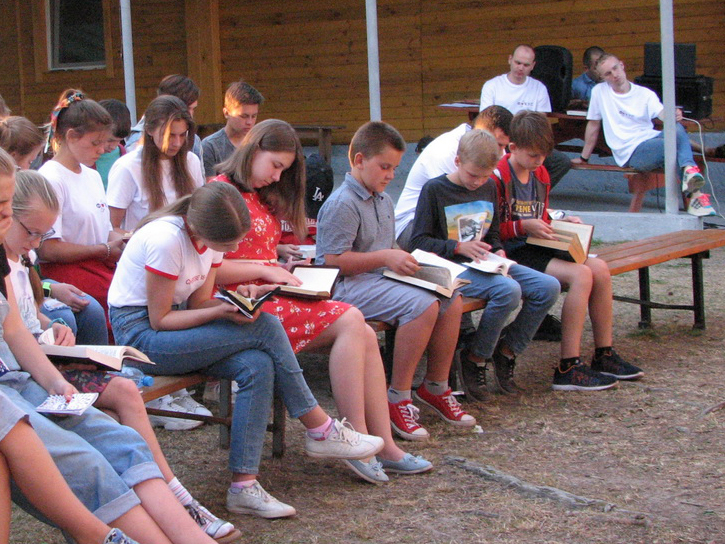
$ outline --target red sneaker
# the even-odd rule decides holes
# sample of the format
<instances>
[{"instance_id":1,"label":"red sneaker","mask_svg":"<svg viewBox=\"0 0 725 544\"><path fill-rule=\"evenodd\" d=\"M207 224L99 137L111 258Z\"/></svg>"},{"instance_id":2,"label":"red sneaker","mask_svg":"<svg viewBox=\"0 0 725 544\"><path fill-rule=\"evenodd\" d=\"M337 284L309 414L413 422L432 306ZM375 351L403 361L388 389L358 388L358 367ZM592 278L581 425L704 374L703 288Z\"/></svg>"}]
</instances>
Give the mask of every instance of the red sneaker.
<instances>
[{"instance_id":1,"label":"red sneaker","mask_svg":"<svg viewBox=\"0 0 725 544\"><path fill-rule=\"evenodd\" d=\"M424 441L429 439L429 432L417 423L419 413L419 409L413 405L411 400L404 400L398 403L394 403L388 402L391 425L393 430L401 437L408 440L417 441Z\"/></svg>"},{"instance_id":2,"label":"red sneaker","mask_svg":"<svg viewBox=\"0 0 725 544\"><path fill-rule=\"evenodd\" d=\"M464 427L473 427L476 423L475 418L462 410L460 404L452 394L450 387L443 395L434 395L427 390L424 385L421 385L414 394L416 398L434 410L443 419L452 425Z\"/></svg>"}]
</instances>

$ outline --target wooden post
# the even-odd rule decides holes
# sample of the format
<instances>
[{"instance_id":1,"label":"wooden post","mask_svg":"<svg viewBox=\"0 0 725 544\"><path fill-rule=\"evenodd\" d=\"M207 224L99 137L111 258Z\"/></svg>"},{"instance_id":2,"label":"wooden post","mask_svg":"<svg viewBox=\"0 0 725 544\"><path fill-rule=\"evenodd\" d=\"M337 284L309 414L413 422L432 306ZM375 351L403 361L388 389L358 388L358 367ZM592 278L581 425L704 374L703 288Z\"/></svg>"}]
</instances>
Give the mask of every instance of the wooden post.
<instances>
[{"instance_id":1,"label":"wooden post","mask_svg":"<svg viewBox=\"0 0 725 544\"><path fill-rule=\"evenodd\" d=\"M201 94L198 107L195 113L195 121L199 124L203 124L223 122L223 90L221 78L221 62L219 16L219 5L218 0L186 0L185 7L187 43L187 56L188 76L192 78L201 89Z\"/></svg>"}]
</instances>

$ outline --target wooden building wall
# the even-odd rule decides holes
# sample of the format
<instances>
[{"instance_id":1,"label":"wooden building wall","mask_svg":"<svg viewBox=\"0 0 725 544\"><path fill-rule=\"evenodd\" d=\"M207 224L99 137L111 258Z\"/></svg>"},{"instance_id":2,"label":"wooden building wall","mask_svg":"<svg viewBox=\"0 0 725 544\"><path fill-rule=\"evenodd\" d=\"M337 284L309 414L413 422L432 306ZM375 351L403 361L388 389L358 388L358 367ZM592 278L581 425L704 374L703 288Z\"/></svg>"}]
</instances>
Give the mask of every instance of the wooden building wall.
<instances>
[{"instance_id":1,"label":"wooden building wall","mask_svg":"<svg viewBox=\"0 0 725 544\"><path fill-rule=\"evenodd\" d=\"M168 73L187 73L200 80L203 90L197 121L201 123L221 122L220 95L229 83L242 76L260 90L266 98L260 117L279 117L298 124L313 123L347 126L333 135L336 143L346 143L356 127L369 118L365 12L363 0L278 0L274 3L245 0L132 0L137 96L139 116L154 94L159 80ZM437 104L465 98L478 98L483 81L507 70L506 57L516 43L564 45L573 52L576 74L584 48L594 43L621 56L631 78L642 73L644 41L659 41L658 0L611 0L606 6L586 0L378 0L380 59L383 116L412 141L425 134L437 135L462 121L463 115L437 108ZM124 98L118 0L103 0L107 16L109 66L104 70L49 72L45 68L44 0L0 0L3 16L0 20L0 92L15 112L43 122L62 88L79 85L96 98ZM715 78L714 113L720 129L725 128L725 71L721 62L725 49L721 36L725 23L725 3L720 0L675 0L675 40L697 43L697 72Z\"/></svg>"}]
</instances>

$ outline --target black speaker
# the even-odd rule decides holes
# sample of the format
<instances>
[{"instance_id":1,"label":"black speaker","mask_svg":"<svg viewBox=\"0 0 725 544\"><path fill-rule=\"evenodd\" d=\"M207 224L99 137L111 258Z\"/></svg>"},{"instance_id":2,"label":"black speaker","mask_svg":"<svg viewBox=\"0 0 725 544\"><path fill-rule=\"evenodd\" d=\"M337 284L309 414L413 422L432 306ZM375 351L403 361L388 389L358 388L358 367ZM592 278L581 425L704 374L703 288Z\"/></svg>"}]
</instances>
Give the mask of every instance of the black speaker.
<instances>
[{"instance_id":1,"label":"black speaker","mask_svg":"<svg viewBox=\"0 0 725 544\"><path fill-rule=\"evenodd\" d=\"M543 83L547 88L553 112L564 112L571 97L572 73L573 62L571 53L567 48L551 45L544 45L535 47L536 63L531 76Z\"/></svg>"},{"instance_id":2,"label":"black speaker","mask_svg":"<svg viewBox=\"0 0 725 544\"><path fill-rule=\"evenodd\" d=\"M696 44L674 44L674 65L676 78L692 78L696 77ZM662 77L661 62L661 43L647 42L644 47L644 75L652 77Z\"/></svg>"},{"instance_id":3,"label":"black speaker","mask_svg":"<svg viewBox=\"0 0 725 544\"><path fill-rule=\"evenodd\" d=\"M714 85L714 80L710 77L699 75L695 77L679 78L675 78L675 95L676 105L681 106L685 116L694 119L700 119L708 117L712 114L712 97ZM644 75L635 78L635 82L654 91L662 101L662 78Z\"/></svg>"}]
</instances>

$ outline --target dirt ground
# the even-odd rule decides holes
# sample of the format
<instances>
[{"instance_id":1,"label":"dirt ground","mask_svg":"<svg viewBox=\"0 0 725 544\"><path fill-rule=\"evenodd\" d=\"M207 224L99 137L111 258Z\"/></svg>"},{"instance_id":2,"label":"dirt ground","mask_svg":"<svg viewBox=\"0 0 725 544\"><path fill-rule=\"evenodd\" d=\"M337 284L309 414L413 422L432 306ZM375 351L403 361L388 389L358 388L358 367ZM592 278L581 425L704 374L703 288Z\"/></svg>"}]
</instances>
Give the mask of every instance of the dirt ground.
<instances>
[{"instance_id":1,"label":"dirt ground","mask_svg":"<svg viewBox=\"0 0 725 544\"><path fill-rule=\"evenodd\" d=\"M558 343L535 342L519 360L516 381L527 389L523 396L493 396L483 404L464 403L483 428L481 433L455 431L423 410L422 421L433 436L427 444L404 444L409 451L422 454L435 463L435 470L423 476L393 477L388 485L376 486L360 482L339 462L313 460L302 453L302 427L296 420L288 423L288 452L282 460L272 460L266 451L260 481L272 495L297 507L298 515L292 519L272 521L225 514L224 495L227 485L226 452L217 448L217 429L206 426L190 432L159 432L162 445L179 477L208 508L238 525L249 543L535 543L725 543L725 409L706 411L724 401L723 372L725 317L725 285L721 271L725 266L725 250L717 250L705 264L707 331L693 331L691 312L654 310L654 325L651 331L638 331L639 308L615 301L615 345L620 353L647 371L644 380L601 393L551 392L552 367L558 357ZM462 467L491 467L536 486L549 486L614 505L572 509L559 501L533 497ZM656 266L651 273L654 300L688 304L691 300L689 260ZM60 534L21 513L14 512L11 543L63 543ZM315 393L325 407L333 411L323 355L301 358ZM637 294L637 273L614 277L615 294ZM591 334L587 329L582 354L591 357Z\"/></svg>"}]
</instances>

